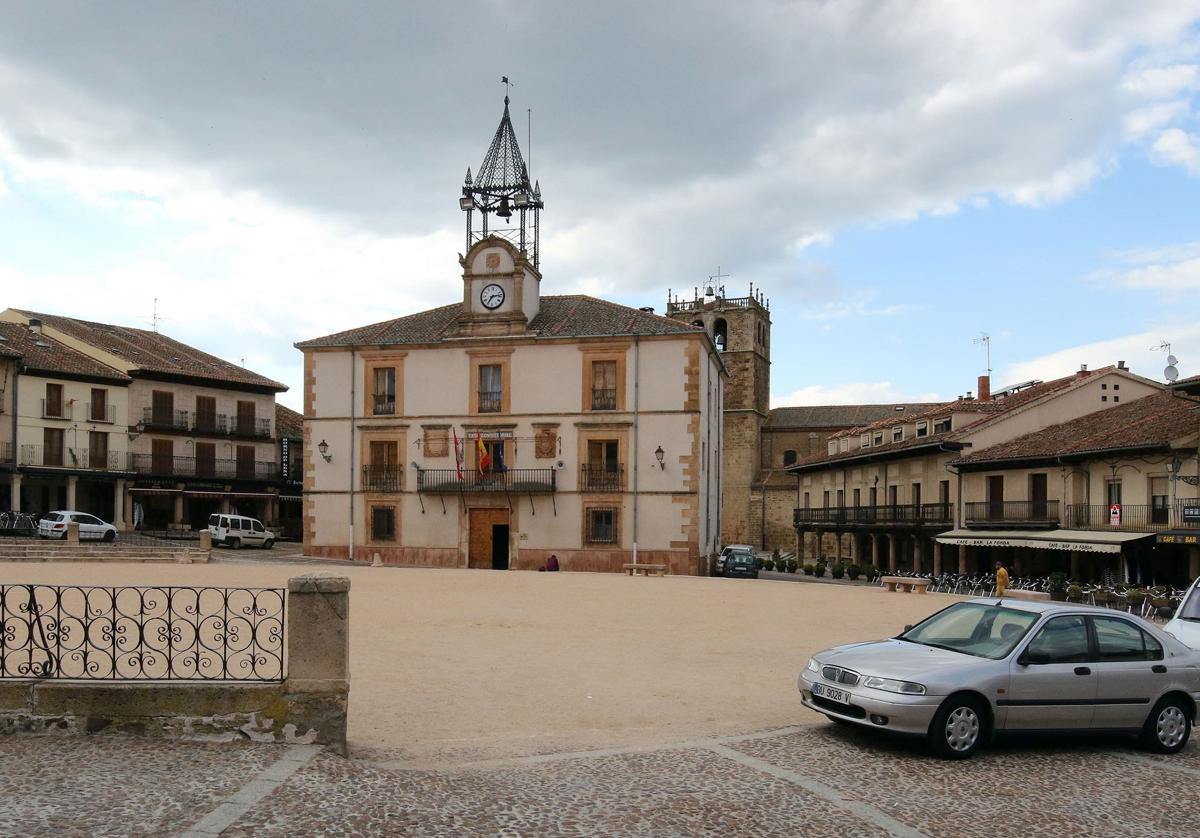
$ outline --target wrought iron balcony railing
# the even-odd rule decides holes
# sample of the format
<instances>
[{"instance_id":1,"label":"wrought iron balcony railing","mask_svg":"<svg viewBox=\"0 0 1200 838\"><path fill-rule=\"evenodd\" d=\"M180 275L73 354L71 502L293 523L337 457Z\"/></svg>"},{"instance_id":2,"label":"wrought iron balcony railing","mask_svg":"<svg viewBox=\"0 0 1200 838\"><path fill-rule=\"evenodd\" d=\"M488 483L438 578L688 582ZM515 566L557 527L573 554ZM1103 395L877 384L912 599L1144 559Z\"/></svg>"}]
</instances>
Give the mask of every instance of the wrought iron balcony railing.
<instances>
[{"instance_id":1,"label":"wrought iron balcony railing","mask_svg":"<svg viewBox=\"0 0 1200 838\"><path fill-rule=\"evenodd\" d=\"M0 464L15 464L15 451L13 443L9 442L0 442Z\"/></svg>"},{"instance_id":2,"label":"wrought iron balcony railing","mask_svg":"<svg viewBox=\"0 0 1200 838\"><path fill-rule=\"evenodd\" d=\"M41 468L60 468L70 470L79 470L125 472L131 470L129 464L129 455L125 452L120 452L74 447L57 447L34 444L20 445L19 465L24 467Z\"/></svg>"},{"instance_id":3,"label":"wrought iron balcony railing","mask_svg":"<svg viewBox=\"0 0 1200 838\"><path fill-rule=\"evenodd\" d=\"M103 403L88 403L86 406L86 415L89 421L95 423L104 423L111 424L115 423L116 410L115 406Z\"/></svg>"},{"instance_id":4,"label":"wrought iron balcony railing","mask_svg":"<svg viewBox=\"0 0 1200 838\"><path fill-rule=\"evenodd\" d=\"M156 410L152 407L144 407L142 425L146 430L188 430L190 426L189 421L189 412L184 410Z\"/></svg>"},{"instance_id":5,"label":"wrought iron balcony railing","mask_svg":"<svg viewBox=\"0 0 1200 838\"><path fill-rule=\"evenodd\" d=\"M255 480L275 480L279 473L279 463L271 461L257 461L157 455L150 453L136 453L130 455L130 470L140 475Z\"/></svg>"},{"instance_id":6,"label":"wrought iron balcony railing","mask_svg":"<svg viewBox=\"0 0 1200 838\"><path fill-rule=\"evenodd\" d=\"M401 466L389 465L365 465L363 469L362 485L364 491L383 492L399 492L403 490L403 482L404 470Z\"/></svg>"},{"instance_id":7,"label":"wrought iron balcony railing","mask_svg":"<svg viewBox=\"0 0 1200 838\"><path fill-rule=\"evenodd\" d=\"M614 388L594 388L592 392L591 409L595 411L612 411L617 409L617 390Z\"/></svg>"},{"instance_id":8,"label":"wrought iron balcony railing","mask_svg":"<svg viewBox=\"0 0 1200 838\"><path fill-rule=\"evenodd\" d=\"M73 405L67 401L42 399L41 402L41 418L60 419L72 419Z\"/></svg>"},{"instance_id":9,"label":"wrought iron balcony railing","mask_svg":"<svg viewBox=\"0 0 1200 838\"><path fill-rule=\"evenodd\" d=\"M969 502L964 505L964 524L969 527L1002 525L1019 526L1056 526L1060 523L1059 500L1042 500L1040 501L997 501Z\"/></svg>"},{"instance_id":10,"label":"wrought iron balcony railing","mask_svg":"<svg viewBox=\"0 0 1200 838\"><path fill-rule=\"evenodd\" d=\"M585 463L580 465L580 491L591 492L621 492L624 487L624 475L623 464L595 464Z\"/></svg>"},{"instance_id":11,"label":"wrought iron balcony railing","mask_svg":"<svg viewBox=\"0 0 1200 838\"><path fill-rule=\"evenodd\" d=\"M501 412L502 402L502 391L484 391L480 390L478 394L478 411L481 413L496 413Z\"/></svg>"},{"instance_id":12,"label":"wrought iron balcony railing","mask_svg":"<svg viewBox=\"0 0 1200 838\"><path fill-rule=\"evenodd\" d=\"M372 394L372 415L394 415L396 412L396 401L394 395L382 394Z\"/></svg>"},{"instance_id":13,"label":"wrought iron balcony railing","mask_svg":"<svg viewBox=\"0 0 1200 838\"><path fill-rule=\"evenodd\" d=\"M230 431L231 435L266 438L271 437L271 424L269 419L250 417L235 417L235 421Z\"/></svg>"},{"instance_id":14,"label":"wrought iron balcony railing","mask_svg":"<svg viewBox=\"0 0 1200 838\"><path fill-rule=\"evenodd\" d=\"M794 509L794 525L799 526L823 525L846 526L866 526L870 525L905 526L950 525L953 521L953 504L944 503L885 505L799 509Z\"/></svg>"},{"instance_id":15,"label":"wrought iron balcony railing","mask_svg":"<svg viewBox=\"0 0 1200 838\"><path fill-rule=\"evenodd\" d=\"M1066 526L1073 529L1083 529L1151 532L1170 528L1187 526L1200 527L1200 522L1191 525L1183 520L1183 504L1179 503L1173 516L1171 506L1117 504L1115 513L1113 505L1098 505L1072 504L1067 507Z\"/></svg>"},{"instance_id":16,"label":"wrought iron balcony railing","mask_svg":"<svg viewBox=\"0 0 1200 838\"><path fill-rule=\"evenodd\" d=\"M420 469L417 473L417 491L427 493L466 493L485 492L551 493L556 491L556 469L507 469L502 471L484 472L481 476L478 471L464 468L461 475L454 469Z\"/></svg>"},{"instance_id":17,"label":"wrought iron balcony railing","mask_svg":"<svg viewBox=\"0 0 1200 838\"><path fill-rule=\"evenodd\" d=\"M192 430L197 433L201 433L217 435L226 435L228 431L228 417L222 414L203 412L197 412L193 414Z\"/></svg>"}]
</instances>

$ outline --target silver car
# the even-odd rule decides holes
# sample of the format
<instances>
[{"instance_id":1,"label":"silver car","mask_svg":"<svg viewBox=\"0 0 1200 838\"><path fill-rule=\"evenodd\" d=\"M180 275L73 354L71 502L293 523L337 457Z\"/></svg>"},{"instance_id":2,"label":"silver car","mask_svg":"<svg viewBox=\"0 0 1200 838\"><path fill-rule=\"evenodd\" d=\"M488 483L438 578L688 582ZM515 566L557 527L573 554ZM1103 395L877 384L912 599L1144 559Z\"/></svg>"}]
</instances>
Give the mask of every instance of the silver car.
<instances>
[{"instance_id":1,"label":"silver car","mask_svg":"<svg viewBox=\"0 0 1200 838\"><path fill-rule=\"evenodd\" d=\"M1147 622L1126 613L1066 603L987 599L955 603L891 639L832 647L812 657L798 679L803 704L836 722L926 737L936 753L947 758L967 758L998 732L1021 731L1099 730L1137 732L1146 748L1172 754L1186 746L1200 699L1200 654Z\"/></svg>"}]
</instances>

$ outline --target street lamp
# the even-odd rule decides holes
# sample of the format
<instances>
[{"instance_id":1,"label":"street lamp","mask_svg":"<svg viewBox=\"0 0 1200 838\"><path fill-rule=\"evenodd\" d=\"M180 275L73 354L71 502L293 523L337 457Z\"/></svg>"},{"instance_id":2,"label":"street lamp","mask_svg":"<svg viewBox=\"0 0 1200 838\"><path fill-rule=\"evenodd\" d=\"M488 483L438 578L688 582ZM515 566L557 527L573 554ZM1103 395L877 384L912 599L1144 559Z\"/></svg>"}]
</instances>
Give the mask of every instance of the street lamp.
<instances>
[{"instance_id":1,"label":"street lamp","mask_svg":"<svg viewBox=\"0 0 1200 838\"><path fill-rule=\"evenodd\" d=\"M665 469L664 459L665 453L661 445L659 445L656 449L654 453L661 470Z\"/></svg>"},{"instance_id":2,"label":"street lamp","mask_svg":"<svg viewBox=\"0 0 1200 838\"><path fill-rule=\"evenodd\" d=\"M323 439L318 445L318 451L326 462L330 463L332 459L331 455L328 453L329 449L328 443Z\"/></svg>"}]
</instances>

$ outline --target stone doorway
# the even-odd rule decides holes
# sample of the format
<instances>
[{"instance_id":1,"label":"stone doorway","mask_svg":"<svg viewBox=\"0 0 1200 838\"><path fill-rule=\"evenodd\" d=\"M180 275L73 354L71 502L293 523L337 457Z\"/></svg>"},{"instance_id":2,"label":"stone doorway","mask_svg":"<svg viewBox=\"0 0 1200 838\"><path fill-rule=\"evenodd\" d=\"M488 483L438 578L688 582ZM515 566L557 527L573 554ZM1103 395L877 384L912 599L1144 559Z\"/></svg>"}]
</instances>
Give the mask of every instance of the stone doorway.
<instances>
[{"instance_id":1,"label":"stone doorway","mask_svg":"<svg viewBox=\"0 0 1200 838\"><path fill-rule=\"evenodd\" d=\"M507 569L509 564L509 510L504 508L469 509L469 527L468 568Z\"/></svg>"}]
</instances>

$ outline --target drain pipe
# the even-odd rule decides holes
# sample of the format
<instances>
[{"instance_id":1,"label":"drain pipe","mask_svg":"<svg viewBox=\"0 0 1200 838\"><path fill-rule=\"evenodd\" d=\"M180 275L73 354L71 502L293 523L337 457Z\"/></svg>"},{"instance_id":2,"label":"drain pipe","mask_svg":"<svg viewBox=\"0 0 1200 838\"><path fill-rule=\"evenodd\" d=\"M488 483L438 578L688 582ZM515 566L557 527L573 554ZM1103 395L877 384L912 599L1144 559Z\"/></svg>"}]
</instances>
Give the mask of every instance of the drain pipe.
<instances>
[{"instance_id":1,"label":"drain pipe","mask_svg":"<svg viewBox=\"0 0 1200 838\"><path fill-rule=\"evenodd\" d=\"M357 372L356 367L356 350L351 348L350 405L350 438L349 467L349 540L348 557L351 562L355 557L355 506L354 502L355 454L355 417Z\"/></svg>"},{"instance_id":2,"label":"drain pipe","mask_svg":"<svg viewBox=\"0 0 1200 838\"><path fill-rule=\"evenodd\" d=\"M638 560L638 519L639 463L640 459L639 436L640 375L640 336L634 334L634 394L633 459L632 466L633 470L632 525L632 563L637 566Z\"/></svg>"}]
</instances>

